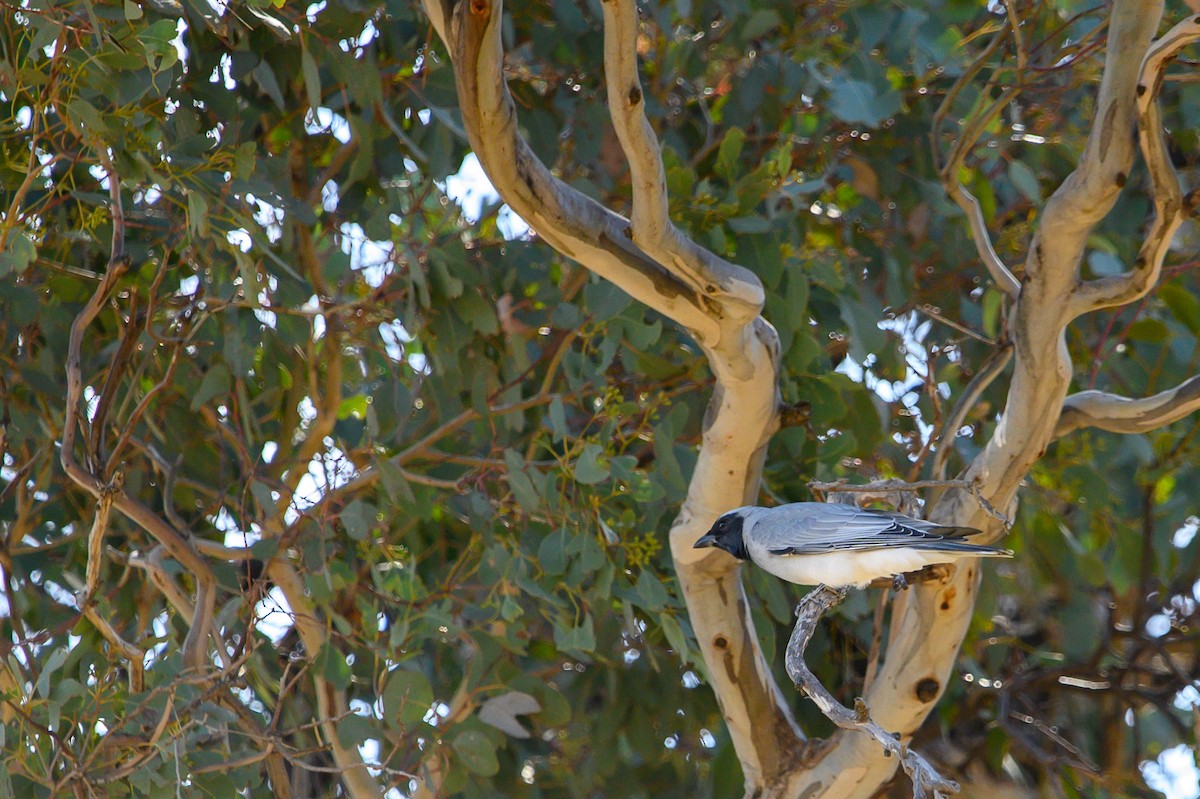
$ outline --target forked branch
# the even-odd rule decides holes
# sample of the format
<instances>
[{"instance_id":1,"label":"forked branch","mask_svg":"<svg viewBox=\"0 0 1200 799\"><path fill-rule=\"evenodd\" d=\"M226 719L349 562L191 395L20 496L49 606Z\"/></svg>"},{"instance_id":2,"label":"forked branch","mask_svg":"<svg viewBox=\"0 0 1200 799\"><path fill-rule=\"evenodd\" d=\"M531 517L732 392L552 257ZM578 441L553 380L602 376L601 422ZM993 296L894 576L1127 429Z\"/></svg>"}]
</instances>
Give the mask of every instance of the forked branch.
<instances>
[{"instance_id":1,"label":"forked branch","mask_svg":"<svg viewBox=\"0 0 1200 799\"><path fill-rule=\"evenodd\" d=\"M156 539L186 569L192 574L197 586L197 599L190 629L183 648L184 665L190 669L203 669L206 663L205 643L213 615L215 599L215 578L208 564L195 550L188 537L129 494L118 484L105 481L79 464L74 453L78 424L78 411L82 393L81 357L82 341L86 329L96 317L119 279L129 266L128 259L114 258L92 297L73 322L69 341L66 369L68 388L60 459L64 470L73 482L97 499L108 503Z\"/></svg>"},{"instance_id":2,"label":"forked branch","mask_svg":"<svg viewBox=\"0 0 1200 799\"><path fill-rule=\"evenodd\" d=\"M788 674L797 687L815 703L824 715L840 728L865 734L877 741L889 755L897 756L903 769L912 781L914 799L939 798L959 792L958 783L944 777L923 757L900 740L898 736L888 732L871 720L866 704L860 697L852 710L843 706L828 692L807 666L804 659L804 653L819 621L826 612L844 600L847 590L820 586L804 598L796 609L797 621L786 648L785 665Z\"/></svg>"},{"instance_id":3,"label":"forked branch","mask_svg":"<svg viewBox=\"0 0 1200 799\"><path fill-rule=\"evenodd\" d=\"M1149 48L1142 63L1137 87L1138 141L1150 177L1154 216L1131 271L1122 274L1081 281L1072 298L1071 317L1102 308L1126 304L1144 296L1156 283L1174 235L1186 214L1178 176L1170 161L1158 98L1167 66L1184 47L1200 38L1200 17L1190 17L1176 25ZM1123 184L1124 173L1117 180Z\"/></svg>"},{"instance_id":4,"label":"forked branch","mask_svg":"<svg viewBox=\"0 0 1200 799\"><path fill-rule=\"evenodd\" d=\"M426 9L448 48L453 63L464 127L475 153L502 198L551 246L685 328L706 354L716 382L688 495L670 531L671 550L694 631L744 773L747 793L761 795L775 791L795 765L802 738L760 648L734 561L718 552L692 549L692 544L720 513L755 500L768 440L778 427L778 336L758 314L764 291L754 273L715 258L668 228L665 188L656 140L647 125L636 69L636 22L631 2L606 8L607 60L615 100L635 100L613 112L615 126L629 137L622 145L634 166L637 226L556 179L533 153L518 131L516 110L505 81L501 35L502 3L497 0L425 0ZM658 258L646 251L659 246Z\"/></svg>"}]
</instances>

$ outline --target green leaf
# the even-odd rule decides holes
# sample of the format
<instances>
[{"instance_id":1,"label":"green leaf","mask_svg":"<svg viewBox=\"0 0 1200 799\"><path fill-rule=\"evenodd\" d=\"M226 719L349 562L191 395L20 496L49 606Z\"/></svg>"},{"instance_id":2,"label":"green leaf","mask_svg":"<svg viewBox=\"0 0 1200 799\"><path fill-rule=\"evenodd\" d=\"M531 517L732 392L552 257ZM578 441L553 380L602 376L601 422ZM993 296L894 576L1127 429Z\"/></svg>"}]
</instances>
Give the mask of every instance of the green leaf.
<instances>
[{"instance_id":1,"label":"green leaf","mask_svg":"<svg viewBox=\"0 0 1200 799\"><path fill-rule=\"evenodd\" d=\"M434 695L429 682L423 673L414 670L399 668L389 673L381 695L384 711L384 719L390 725L397 727L404 727L421 722L429 712L434 702Z\"/></svg>"},{"instance_id":2,"label":"green leaf","mask_svg":"<svg viewBox=\"0 0 1200 799\"><path fill-rule=\"evenodd\" d=\"M499 765L494 746L485 734L478 730L465 730L453 739L452 748L466 768L479 776L488 777L494 776L499 770Z\"/></svg>"},{"instance_id":3,"label":"green leaf","mask_svg":"<svg viewBox=\"0 0 1200 799\"><path fill-rule=\"evenodd\" d=\"M523 457L512 449L505 451L504 458L508 469L505 476L514 495L518 502L525 511L531 513L537 511L541 504L541 496L533 482L525 472L525 462Z\"/></svg>"},{"instance_id":4,"label":"green leaf","mask_svg":"<svg viewBox=\"0 0 1200 799\"><path fill-rule=\"evenodd\" d=\"M411 507L416 504L416 498L401 467L387 458L381 458L376 462L376 466L379 471L381 482L391 502L399 506Z\"/></svg>"},{"instance_id":5,"label":"green leaf","mask_svg":"<svg viewBox=\"0 0 1200 799\"><path fill-rule=\"evenodd\" d=\"M756 215L739 217L730 219L727 223L729 227L733 232L741 234L761 234L770 232L772 228L772 222L764 217Z\"/></svg>"},{"instance_id":6,"label":"green leaf","mask_svg":"<svg viewBox=\"0 0 1200 799\"><path fill-rule=\"evenodd\" d=\"M668 604L670 597L662 582L647 569L643 569L640 574L635 588L640 605L649 611L654 612L660 611Z\"/></svg>"},{"instance_id":7,"label":"green leaf","mask_svg":"<svg viewBox=\"0 0 1200 799\"><path fill-rule=\"evenodd\" d=\"M688 641L687 637L679 623L672 614L662 614L658 619L668 644L680 657L686 658L689 651Z\"/></svg>"},{"instance_id":8,"label":"green leaf","mask_svg":"<svg viewBox=\"0 0 1200 799\"><path fill-rule=\"evenodd\" d=\"M610 472L610 468L607 462L602 461L603 449L599 444L589 443L584 448L575 465L574 478L576 482L586 485L593 485L608 479Z\"/></svg>"},{"instance_id":9,"label":"green leaf","mask_svg":"<svg viewBox=\"0 0 1200 799\"><path fill-rule=\"evenodd\" d=\"M166 49L175 47L170 43L177 37L177 23L171 19L162 19L140 30L137 37L149 53L164 53Z\"/></svg>"},{"instance_id":10,"label":"green leaf","mask_svg":"<svg viewBox=\"0 0 1200 799\"><path fill-rule=\"evenodd\" d=\"M1184 325L1195 335L1200 336L1200 300L1190 292L1173 283L1168 283L1161 286L1158 291L1158 295L1168 307L1175 318Z\"/></svg>"},{"instance_id":11,"label":"green leaf","mask_svg":"<svg viewBox=\"0 0 1200 799\"><path fill-rule=\"evenodd\" d=\"M1109 276L1121 274L1125 271L1124 263L1115 255L1101 250L1094 250L1088 253L1087 262L1096 276Z\"/></svg>"},{"instance_id":12,"label":"green leaf","mask_svg":"<svg viewBox=\"0 0 1200 799\"><path fill-rule=\"evenodd\" d=\"M248 141L238 145L234 155L234 173L237 178L244 181L249 180L255 171L257 151L254 141Z\"/></svg>"},{"instance_id":13,"label":"green leaf","mask_svg":"<svg viewBox=\"0 0 1200 799\"><path fill-rule=\"evenodd\" d=\"M322 677L338 690L343 690L349 686L352 680L352 674L351 669L344 655L326 641L319 651L314 663Z\"/></svg>"},{"instance_id":14,"label":"green leaf","mask_svg":"<svg viewBox=\"0 0 1200 799\"><path fill-rule=\"evenodd\" d=\"M1042 201L1041 187L1037 177L1031 168L1021 161L1014 160L1009 163L1008 172L1009 177L1014 185L1031 203L1038 204Z\"/></svg>"},{"instance_id":15,"label":"green leaf","mask_svg":"<svg viewBox=\"0 0 1200 799\"><path fill-rule=\"evenodd\" d=\"M464 281L455 276L451 269L452 265L456 270L463 270L466 266L462 253L447 253L440 250L436 250L430 253L429 263L431 267L431 275L438 290L442 295L450 299L456 299L462 296L465 288Z\"/></svg>"},{"instance_id":16,"label":"green leaf","mask_svg":"<svg viewBox=\"0 0 1200 799\"><path fill-rule=\"evenodd\" d=\"M593 618L586 615L581 626L566 628L556 624L554 634L555 645L558 649L579 654L591 654L595 649L596 643Z\"/></svg>"},{"instance_id":17,"label":"green leaf","mask_svg":"<svg viewBox=\"0 0 1200 799\"><path fill-rule=\"evenodd\" d=\"M188 217L188 224L189 230L195 238L202 239L208 237L210 232L210 224L208 216L208 202L199 191L192 190L187 193Z\"/></svg>"},{"instance_id":18,"label":"green leaf","mask_svg":"<svg viewBox=\"0 0 1200 799\"><path fill-rule=\"evenodd\" d=\"M301 37L301 69L303 77L307 100L313 112L321 105L322 90L318 67L307 45L307 37Z\"/></svg>"},{"instance_id":19,"label":"green leaf","mask_svg":"<svg viewBox=\"0 0 1200 799\"><path fill-rule=\"evenodd\" d=\"M985 291L982 302L983 329L986 335L994 337L998 334L999 326L999 316L1003 297L1000 291L993 287L989 287Z\"/></svg>"},{"instance_id":20,"label":"green leaf","mask_svg":"<svg viewBox=\"0 0 1200 799\"><path fill-rule=\"evenodd\" d=\"M849 296L843 297L841 304L842 316L850 329L850 353L855 360L861 363L868 353L880 354L886 346L886 334L879 326L883 311L876 298L870 295L864 295L859 300Z\"/></svg>"},{"instance_id":21,"label":"green leaf","mask_svg":"<svg viewBox=\"0 0 1200 799\"><path fill-rule=\"evenodd\" d=\"M755 11L742 25L740 33L743 40L758 39L781 25L782 21L778 12L773 9L767 8Z\"/></svg>"},{"instance_id":22,"label":"green leaf","mask_svg":"<svg viewBox=\"0 0 1200 799\"><path fill-rule=\"evenodd\" d=\"M252 77L265 94L269 97L279 110L285 110L285 102L279 84L269 63L263 60L251 72Z\"/></svg>"},{"instance_id":23,"label":"green leaf","mask_svg":"<svg viewBox=\"0 0 1200 799\"><path fill-rule=\"evenodd\" d=\"M896 92L890 89L881 95L872 84L839 76L831 81L830 88L829 110L841 121L852 124L861 124L872 128L876 127L900 108L900 97Z\"/></svg>"},{"instance_id":24,"label":"green leaf","mask_svg":"<svg viewBox=\"0 0 1200 799\"><path fill-rule=\"evenodd\" d=\"M66 104L68 117L83 125L85 129L94 134L104 136L108 134L109 128L100 112L88 102L76 97Z\"/></svg>"},{"instance_id":25,"label":"green leaf","mask_svg":"<svg viewBox=\"0 0 1200 799\"><path fill-rule=\"evenodd\" d=\"M380 732L369 719L352 712L338 720L336 727L337 736L342 746L348 748L360 746L367 741L373 739L378 739Z\"/></svg>"},{"instance_id":26,"label":"green leaf","mask_svg":"<svg viewBox=\"0 0 1200 799\"><path fill-rule=\"evenodd\" d=\"M566 437L568 433L565 410L561 397L555 396L550 405L548 411L548 416L553 434L553 441L556 443L561 442Z\"/></svg>"},{"instance_id":27,"label":"green leaf","mask_svg":"<svg viewBox=\"0 0 1200 799\"><path fill-rule=\"evenodd\" d=\"M541 705L532 695L519 691L510 691L485 700L481 706L478 715L481 721L513 737L524 739L529 738L530 734L515 717L536 713L541 710Z\"/></svg>"},{"instance_id":28,"label":"green leaf","mask_svg":"<svg viewBox=\"0 0 1200 799\"><path fill-rule=\"evenodd\" d=\"M564 527L544 537L538 549L538 563L544 572L549 575L556 576L563 574L566 570L566 565L568 560L567 547L569 535Z\"/></svg>"},{"instance_id":29,"label":"green leaf","mask_svg":"<svg viewBox=\"0 0 1200 799\"><path fill-rule=\"evenodd\" d=\"M273 511L277 500L274 489L269 485L261 480L256 479L251 481L250 488L253 496L263 510L269 512Z\"/></svg>"},{"instance_id":30,"label":"green leaf","mask_svg":"<svg viewBox=\"0 0 1200 799\"><path fill-rule=\"evenodd\" d=\"M50 692L50 680L53 675L66 661L70 651L64 647L55 647L42 665L36 686L37 693L44 697L48 697Z\"/></svg>"},{"instance_id":31,"label":"green leaf","mask_svg":"<svg viewBox=\"0 0 1200 799\"><path fill-rule=\"evenodd\" d=\"M217 363L206 372L189 406L191 411L196 411L216 396L226 394L231 390L232 380L229 369L222 363Z\"/></svg>"},{"instance_id":32,"label":"green leaf","mask_svg":"<svg viewBox=\"0 0 1200 799\"><path fill-rule=\"evenodd\" d=\"M349 536L356 541L362 541L367 539L375 522L376 508L363 500L354 500L343 509L339 517Z\"/></svg>"},{"instance_id":33,"label":"green leaf","mask_svg":"<svg viewBox=\"0 0 1200 799\"><path fill-rule=\"evenodd\" d=\"M1127 330L1127 339L1134 341L1142 341L1156 343L1166 340L1169 336L1170 332L1166 325L1160 320L1152 318L1142 318L1135 321Z\"/></svg>"},{"instance_id":34,"label":"green leaf","mask_svg":"<svg viewBox=\"0 0 1200 799\"><path fill-rule=\"evenodd\" d=\"M746 136L745 131L737 127L733 127L728 130L720 145L714 167L714 171L720 176L731 182L734 181L739 170L738 160L742 151Z\"/></svg>"},{"instance_id":35,"label":"green leaf","mask_svg":"<svg viewBox=\"0 0 1200 799\"><path fill-rule=\"evenodd\" d=\"M336 412L337 419L344 420L348 418L352 418L361 420L366 418L368 410L368 399L366 395L361 394L346 396L339 405Z\"/></svg>"},{"instance_id":36,"label":"green leaf","mask_svg":"<svg viewBox=\"0 0 1200 799\"><path fill-rule=\"evenodd\" d=\"M31 239L19 231L13 231L3 250L0 254L0 279L10 274L22 274L37 257L37 250Z\"/></svg>"}]
</instances>

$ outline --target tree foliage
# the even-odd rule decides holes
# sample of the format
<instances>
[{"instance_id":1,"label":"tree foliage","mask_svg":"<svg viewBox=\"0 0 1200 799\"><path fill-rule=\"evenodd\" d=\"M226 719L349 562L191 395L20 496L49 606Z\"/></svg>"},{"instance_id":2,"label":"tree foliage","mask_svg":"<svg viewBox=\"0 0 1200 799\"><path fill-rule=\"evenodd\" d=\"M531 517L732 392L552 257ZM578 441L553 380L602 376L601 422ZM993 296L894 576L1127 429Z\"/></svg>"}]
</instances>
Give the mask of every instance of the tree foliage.
<instances>
[{"instance_id":1,"label":"tree foliage","mask_svg":"<svg viewBox=\"0 0 1200 799\"><path fill-rule=\"evenodd\" d=\"M469 152L449 57L422 11L409 2L34 2L7 7L0 23L3 171L0 175L0 432L3 595L0 796L220 796L413 795L578 795L737 796L744 783L666 543L696 462L712 380L703 348L685 331L523 230L489 195L471 220L447 197ZM778 331L784 425L767 449L759 503L811 499L810 479L917 478L967 466L994 431L1007 394L1013 299L989 277L950 183L972 192L1003 262L1022 260L1051 195L1082 160L1105 54L1108 9L1072 1L729 3L694 0L644 5L637 40L646 111L661 142L672 221L699 244L755 273L766 291L763 315ZM956 675L915 742L965 781L1040 786L1070 796L1120 796L1145 791L1140 764L1196 737L1198 586L1196 417L1130 435L1084 429L1057 439L1028 474L1007 545L1018 557L986 573ZM605 101L601 4L559 0L504 9L506 74L528 145L565 183L623 213L632 187ZM1200 359L1195 230L1184 225L1155 288L1136 302L1079 317L1066 333L1077 386L1139 397L1188 383ZM892 611L878 592L856 592L815 637L807 659L840 699L850 704L873 674ZM1139 161L1107 219L1087 238L1084 278L1119 275L1137 260L1151 208L1154 178ZM798 592L752 569L741 572L766 660L784 685L783 650ZM1160 96L1174 167L1195 177L1200 86L1168 75ZM787 698L800 727L819 737L831 728L809 702Z\"/></svg>"}]
</instances>

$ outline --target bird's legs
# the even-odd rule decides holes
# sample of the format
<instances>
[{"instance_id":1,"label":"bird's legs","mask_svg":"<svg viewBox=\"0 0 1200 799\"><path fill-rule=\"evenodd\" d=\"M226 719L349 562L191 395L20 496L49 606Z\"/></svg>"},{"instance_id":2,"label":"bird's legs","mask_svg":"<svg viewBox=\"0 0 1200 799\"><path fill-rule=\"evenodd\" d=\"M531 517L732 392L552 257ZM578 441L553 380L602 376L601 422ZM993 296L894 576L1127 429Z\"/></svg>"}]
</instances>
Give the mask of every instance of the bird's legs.
<instances>
[{"instance_id":1,"label":"bird's legs","mask_svg":"<svg viewBox=\"0 0 1200 799\"><path fill-rule=\"evenodd\" d=\"M941 776L925 759L902 742L899 735L890 733L871 720L867 706L861 698L857 699L853 710L841 705L808 668L804 660L804 653L820 619L827 611L845 599L846 589L821 585L802 599L796 610L797 621L787 646L785 658L786 671L798 689L805 693L836 726L864 733L877 740L887 753L897 755L913 784L914 799L924 799L931 796L937 799L959 792L958 784Z\"/></svg>"}]
</instances>

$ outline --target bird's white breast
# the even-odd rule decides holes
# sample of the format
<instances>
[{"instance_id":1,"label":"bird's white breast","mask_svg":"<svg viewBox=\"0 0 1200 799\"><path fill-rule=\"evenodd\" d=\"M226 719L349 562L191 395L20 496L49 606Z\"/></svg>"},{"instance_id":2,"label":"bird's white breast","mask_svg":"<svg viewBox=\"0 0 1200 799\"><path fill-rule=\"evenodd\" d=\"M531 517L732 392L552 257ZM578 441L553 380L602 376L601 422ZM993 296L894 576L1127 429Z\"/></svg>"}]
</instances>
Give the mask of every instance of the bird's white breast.
<instances>
[{"instance_id":1,"label":"bird's white breast","mask_svg":"<svg viewBox=\"0 0 1200 799\"><path fill-rule=\"evenodd\" d=\"M805 555L774 555L751 542L748 547L752 560L766 571L786 581L802 585L856 586L861 588L875 579L888 578L901 573L915 571L933 563L944 563L955 559L954 554L896 546L869 550L847 550Z\"/></svg>"}]
</instances>

